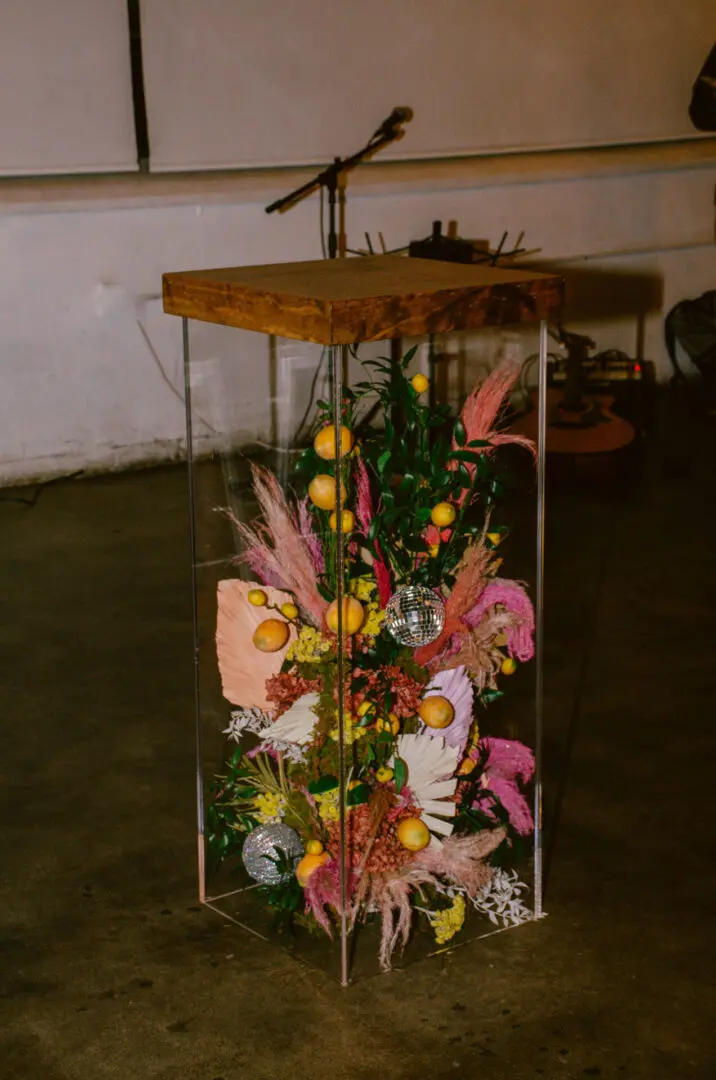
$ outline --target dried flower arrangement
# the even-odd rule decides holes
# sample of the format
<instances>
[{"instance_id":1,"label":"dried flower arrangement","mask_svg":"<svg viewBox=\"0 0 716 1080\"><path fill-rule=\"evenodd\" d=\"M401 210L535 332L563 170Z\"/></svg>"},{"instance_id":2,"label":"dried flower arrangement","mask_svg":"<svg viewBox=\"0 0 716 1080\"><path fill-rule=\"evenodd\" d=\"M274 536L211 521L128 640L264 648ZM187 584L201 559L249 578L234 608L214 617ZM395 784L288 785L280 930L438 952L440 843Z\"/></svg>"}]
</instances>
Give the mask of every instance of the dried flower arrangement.
<instances>
[{"instance_id":1,"label":"dried flower arrangement","mask_svg":"<svg viewBox=\"0 0 716 1080\"><path fill-rule=\"evenodd\" d=\"M244 546L240 559L256 580L221 580L218 591L217 652L224 696L234 706L226 732L231 751L214 788L208 814L208 840L215 864L238 855L272 907L332 934L341 917L349 923L376 916L381 920L380 962L387 968L396 949L405 946L416 918L425 920L441 946L455 937L471 908L506 926L531 916L521 897L527 887L495 860L534 828L524 789L535 771L532 750L519 742L482 735L477 722L482 709L501 694L497 683L533 656L534 610L523 585L499 576L501 531L490 530L490 514L503 486L496 449L509 442L534 449L529 441L499 430L499 416L518 371L503 364L472 392L457 419L448 407L426 404L427 378L406 374L413 350L400 361L365 361L375 375L344 392L339 417L328 403L318 402L313 444L298 457L293 494L287 496L269 470L253 468L253 481L261 516L254 525L234 521ZM369 429L360 418L368 402L382 413L383 427Z\"/></svg>"}]
</instances>

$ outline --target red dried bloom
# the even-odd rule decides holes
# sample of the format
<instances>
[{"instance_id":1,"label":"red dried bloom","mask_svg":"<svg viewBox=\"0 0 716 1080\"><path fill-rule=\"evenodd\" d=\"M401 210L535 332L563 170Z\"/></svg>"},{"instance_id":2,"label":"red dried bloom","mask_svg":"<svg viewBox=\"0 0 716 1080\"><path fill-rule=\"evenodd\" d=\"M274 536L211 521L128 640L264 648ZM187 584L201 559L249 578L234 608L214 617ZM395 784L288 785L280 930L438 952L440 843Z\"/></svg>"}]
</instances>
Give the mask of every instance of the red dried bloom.
<instances>
[{"instance_id":1,"label":"red dried bloom","mask_svg":"<svg viewBox=\"0 0 716 1080\"><path fill-rule=\"evenodd\" d=\"M266 698L275 705L277 718L284 713L301 697L305 694L313 692L319 692L321 686L320 679L308 679L289 673L281 673L266 680Z\"/></svg>"},{"instance_id":2,"label":"red dried bloom","mask_svg":"<svg viewBox=\"0 0 716 1080\"><path fill-rule=\"evenodd\" d=\"M364 682L362 689L354 698L357 706L365 699L370 701L381 700L386 691L390 691L395 696L390 711L400 718L406 718L416 715L422 697L423 685L396 665L391 665L379 670L364 671L356 667L353 673L354 677L361 677Z\"/></svg>"},{"instance_id":3,"label":"red dried bloom","mask_svg":"<svg viewBox=\"0 0 716 1080\"><path fill-rule=\"evenodd\" d=\"M397 828L401 820L418 816L420 812L413 804L400 809L396 808L390 811L383 817L365 865L365 870L370 873L393 871L412 861L414 854L403 847L398 839ZM349 810L346 816L346 860L348 865L355 869L361 864L369 842L374 813L369 803L365 803ZM339 855L339 823L333 821L327 825L328 836L326 847L335 860Z\"/></svg>"}]
</instances>

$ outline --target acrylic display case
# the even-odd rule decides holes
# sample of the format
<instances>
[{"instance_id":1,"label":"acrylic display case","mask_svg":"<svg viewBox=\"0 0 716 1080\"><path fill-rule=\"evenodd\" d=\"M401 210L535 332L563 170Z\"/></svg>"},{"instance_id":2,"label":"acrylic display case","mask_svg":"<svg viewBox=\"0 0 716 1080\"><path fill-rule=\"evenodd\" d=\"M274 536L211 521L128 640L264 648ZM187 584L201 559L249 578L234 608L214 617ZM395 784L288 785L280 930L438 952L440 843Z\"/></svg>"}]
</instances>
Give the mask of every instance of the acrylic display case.
<instances>
[{"instance_id":1,"label":"acrylic display case","mask_svg":"<svg viewBox=\"0 0 716 1080\"><path fill-rule=\"evenodd\" d=\"M183 318L183 330L195 626L198 849L200 900L240 926L332 971L341 982L458 945L542 914L541 787L544 434L547 321L559 315L562 281L549 275L387 256L165 274L164 311ZM510 433L510 396L520 365L502 361L454 408L439 399L438 344L446 336L498 327L539 336L539 446Z\"/></svg>"}]
</instances>

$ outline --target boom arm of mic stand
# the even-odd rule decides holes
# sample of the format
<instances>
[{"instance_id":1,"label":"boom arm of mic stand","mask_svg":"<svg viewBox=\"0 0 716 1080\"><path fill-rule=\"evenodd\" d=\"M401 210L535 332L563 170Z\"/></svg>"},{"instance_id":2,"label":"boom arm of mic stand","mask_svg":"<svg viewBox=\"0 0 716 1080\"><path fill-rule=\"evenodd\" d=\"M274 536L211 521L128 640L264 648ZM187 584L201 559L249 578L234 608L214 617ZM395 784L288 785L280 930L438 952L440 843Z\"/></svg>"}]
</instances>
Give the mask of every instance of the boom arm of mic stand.
<instances>
[{"instance_id":1,"label":"boom arm of mic stand","mask_svg":"<svg viewBox=\"0 0 716 1080\"><path fill-rule=\"evenodd\" d=\"M265 209L265 213L272 213L276 211L283 213L290 209L322 186L329 187L337 183L338 175L349 171L362 162L368 160L375 154L387 146L403 137L405 133L403 129L399 128L394 132L370 142L362 149L347 159L339 159L322 171L314 178L292 192L269 205Z\"/></svg>"}]
</instances>

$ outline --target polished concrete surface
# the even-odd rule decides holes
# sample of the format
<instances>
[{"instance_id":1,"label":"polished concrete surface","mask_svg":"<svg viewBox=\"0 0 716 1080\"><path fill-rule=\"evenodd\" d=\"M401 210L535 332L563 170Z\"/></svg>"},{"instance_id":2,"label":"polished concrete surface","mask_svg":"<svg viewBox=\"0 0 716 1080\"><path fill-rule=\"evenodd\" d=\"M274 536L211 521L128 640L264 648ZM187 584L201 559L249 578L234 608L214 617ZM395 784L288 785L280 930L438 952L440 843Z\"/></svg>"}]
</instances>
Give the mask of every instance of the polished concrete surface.
<instances>
[{"instance_id":1,"label":"polished concrete surface","mask_svg":"<svg viewBox=\"0 0 716 1080\"><path fill-rule=\"evenodd\" d=\"M716 1077L713 811L716 585L713 437L692 433L689 470L654 452L643 485L626 498L555 490L549 506L547 740L549 849L548 918L342 991L334 983L198 908L195 896L191 640L184 473L178 468L52 484L29 506L26 492L7 491L0 502L1 651L0 1073L2 1080L302 1080L501 1078L668 1080Z\"/></svg>"}]
</instances>

